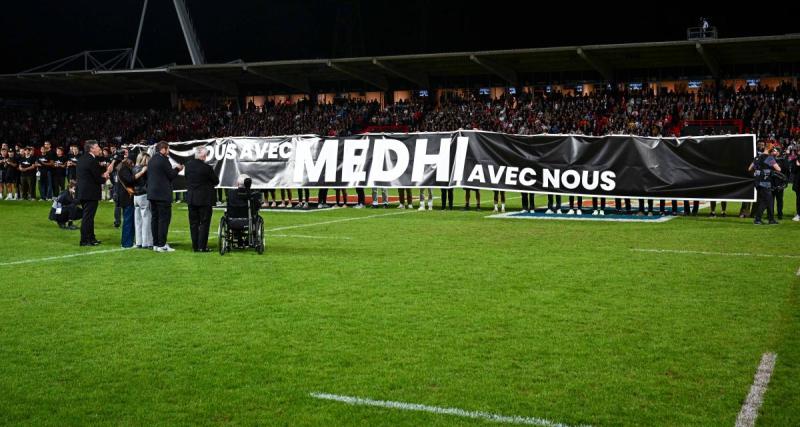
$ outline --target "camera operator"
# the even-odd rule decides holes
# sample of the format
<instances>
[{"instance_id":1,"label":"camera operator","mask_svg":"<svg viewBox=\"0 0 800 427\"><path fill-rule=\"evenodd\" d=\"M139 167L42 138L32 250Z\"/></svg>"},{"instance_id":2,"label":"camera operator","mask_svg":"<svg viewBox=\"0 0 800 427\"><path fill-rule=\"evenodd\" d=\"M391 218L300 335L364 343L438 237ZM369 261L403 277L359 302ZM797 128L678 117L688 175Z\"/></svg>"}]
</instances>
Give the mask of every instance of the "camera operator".
<instances>
[{"instance_id":1,"label":"camera operator","mask_svg":"<svg viewBox=\"0 0 800 427\"><path fill-rule=\"evenodd\" d=\"M50 220L57 222L60 228L70 230L75 230L78 228L73 225L73 221L82 218L82 212L75 197L77 182L70 179L67 189L63 191L57 196L50 213Z\"/></svg>"},{"instance_id":2,"label":"camera operator","mask_svg":"<svg viewBox=\"0 0 800 427\"><path fill-rule=\"evenodd\" d=\"M788 183L786 179L778 179L773 181L773 197L775 201L775 208L777 219L783 220L784 190ZM788 159L785 155L781 155L780 149L776 146L774 146L771 152L784 175L789 176L790 164Z\"/></svg>"},{"instance_id":3,"label":"camera operator","mask_svg":"<svg viewBox=\"0 0 800 427\"><path fill-rule=\"evenodd\" d=\"M764 209L767 209L769 224L778 224L774 217L772 194L774 172L782 172L773 155L769 154L765 151L754 159L747 171L754 172L755 184L758 196L758 206L755 215L754 224L762 224L762 216ZM777 154L776 150L772 149L772 154Z\"/></svg>"}]
</instances>

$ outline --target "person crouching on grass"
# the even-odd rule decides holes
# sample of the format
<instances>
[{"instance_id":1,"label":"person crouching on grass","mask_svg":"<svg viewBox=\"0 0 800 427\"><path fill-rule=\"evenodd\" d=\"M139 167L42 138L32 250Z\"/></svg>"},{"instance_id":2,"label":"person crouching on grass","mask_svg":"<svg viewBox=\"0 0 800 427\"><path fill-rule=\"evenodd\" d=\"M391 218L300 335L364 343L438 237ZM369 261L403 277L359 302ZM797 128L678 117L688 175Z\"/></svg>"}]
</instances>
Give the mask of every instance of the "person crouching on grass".
<instances>
[{"instance_id":1,"label":"person crouching on grass","mask_svg":"<svg viewBox=\"0 0 800 427\"><path fill-rule=\"evenodd\" d=\"M75 198L77 183L75 180L70 180L67 189L61 192L57 197L51 209L49 219L56 222L61 229L72 230L77 230L72 221L82 218L82 209L78 206L78 202Z\"/></svg>"}]
</instances>

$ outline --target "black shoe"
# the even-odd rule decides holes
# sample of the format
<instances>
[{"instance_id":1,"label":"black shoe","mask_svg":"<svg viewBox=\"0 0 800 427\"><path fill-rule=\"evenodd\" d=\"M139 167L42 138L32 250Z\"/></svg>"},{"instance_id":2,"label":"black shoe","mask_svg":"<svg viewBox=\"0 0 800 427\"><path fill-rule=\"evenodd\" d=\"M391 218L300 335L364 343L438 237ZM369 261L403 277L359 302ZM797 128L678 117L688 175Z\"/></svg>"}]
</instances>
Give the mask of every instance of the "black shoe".
<instances>
[{"instance_id":1,"label":"black shoe","mask_svg":"<svg viewBox=\"0 0 800 427\"><path fill-rule=\"evenodd\" d=\"M67 229L67 225L63 223L59 223L58 226L59 228L63 229Z\"/></svg>"},{"instance_id":2,"label":"black shoe","mask_svg":"<svg viewBox=\"0 0 800 427\"><path fill-rule=\"evenodd\" d=\"M94 246L99 245L102 243L102 242L98 240L95 240L91 242Z\"/></svg>"},{"instance_id":3,"label":"black shoe","mask_svg":"<svg viewBox=\"0 0 800 427\"><path fill-rule=\"evenodd\" d=\"M116 222L112 225L116 228L119 228L121 224L118 222Z\"/></svg>"},{"instance_id":4,"label":"black shoe","mask_svg":"<svg viewBox=\"0 0 800 427\"><path fill-rule=\"evenodd\" d=\"M469 211L470 209L469 205L464 206L461 210L464 211Z\"/></svg>"},{"instance_id":5,"label":"black shoe","mask_svg":"<svg viewBox=\"0 0 800 427\"><path fill-rule=\"evenodd\" d=\"M779 224L778 221L772 220L773 221L769 221L768 224L771 225L777 225Z\"/></svg>"},{"instance_id":6,"label":"black shoe","mask_svg":"<svg viewBox=\"0 0 800 427\"><path fill-rule=\"evenodd\" d=\"M93 242L84 242L80 243L80 246L96 246L100 244L100 242L96 242L97 241Z\"/></svg>"},{"instance_id":7,"label":"black shoe","mask_svg":"<svg viewBox=\"0 0 800 427\"><path fill-rule=\"evenodd\" d=\"M206 253L211 252L211 249L207 248L201 248L203 249L198 249L194 251L197 252Z\"/></svg>"},{"instance_id":8,"label":"black shoe","mask_svg":"<svg viewBox=\"0 0 800 427\"><path fill-rule=\"evenodd\" d=\"M74 225L69 225L65 228L68 230L79 230L77 229L79 228Z\"/></svg>"},{"instance_id":9,"label":"black shoe","mask_svg":"<svg viewBox=\"0 0 800 427\"><path fill-rule=\"evenodd\" d=\"M756 225L761 225L763 224L762 221L758 220L755 220L754 223Z\"/></svg>"},{"instance_id":10,"label":"black shoe","mask_svg":"<svg viewBox=\"0 0 800 427\"><path fill-rule=\"evenodd\" d=\"M779 220L783 220L783 216L784 215L780 214L778 216L777 214L777 219Z\"/></svg>"}]
</instances>

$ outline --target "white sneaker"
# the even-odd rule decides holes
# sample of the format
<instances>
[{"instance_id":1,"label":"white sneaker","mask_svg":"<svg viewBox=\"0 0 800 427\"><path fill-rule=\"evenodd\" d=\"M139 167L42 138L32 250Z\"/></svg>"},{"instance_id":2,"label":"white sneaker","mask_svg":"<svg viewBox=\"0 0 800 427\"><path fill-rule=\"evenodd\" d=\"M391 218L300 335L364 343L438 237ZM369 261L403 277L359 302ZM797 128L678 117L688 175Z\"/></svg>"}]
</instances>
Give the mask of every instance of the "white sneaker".
<instances>
[{"instance_id":1,"label":"white sneaker","mask_svg":"<svg viewBox=\"0 0 800 427\"><path fill-rule=\"evenodd\" d=\"M398 207L398 209L405 209L405 206L403 204L399 204Z\"/></svg>"},{"instance_id":2,"label":"white sneaker","mask_svg":"<svg viewBox=\"0 0 800 427\"><path fill-rule=\"evenodd\" d=\"M503 205L501 208L501 213L505 213L505 208Z\"/></svg>"},{"instance_id":3,"label":"white sneaker","mask_svg":"<svg viewBox=\"0 0 800 427\"><path fill-rule=\"evenodd\" d=\"M793 217L792 221L796 222L800 222L800 214L798 214Z\"/></svg>"},{"instance_id":4,"label":"white sneaker","mask_svg":"<svg viewBox=\"0 0 800 427\"><path fill-rule=\"evenodd\" d=\"M530 213L530 210L522 210L522 212L528 214L526 213Z\"/></svg>"},{"instance_id":5,"label":"white sneaker","mask_svg":"<svg viewBox=\"0 0 800 427\"><path fill-rule=\"evenodd\" d=\"M426 209L425 205L423 204L425 203L421 204L418 210L419 211L425 211Z\"/></svg>"},{"instance_id":6,"label":"white sneaker","mask_svg":"<svg viewBox=\"0 0 800 427\"><path fill-rule=\"evenodd\" d=\"M494 214L495 213L499 212L497 207L495 206L493 210Z\"/></svg>"},{"instance_id":7,"label":"white sneaker","mask_svg":"<svg viewBox=\"0 0 800 427\"><path fill-rule=\"evenodd\" d=\"M605 215L604 210L600 210L599 213L599 215L603 216Z\"/></svg>"},{"instance_id":8,"label":"white sneaker","mask_svg":"<svg viewBox=\"0 0 800 427\"><path fill-rule=\"evenodd\" d=\"M432 211L433 209L433 203L432 201L428 203L428 210Z\"/></svg>"},{"instance_id":9,"label":"white sneaker","mask_svg":"<svg viewBox=\"0 0 800 427\"><path fill-rule=\"evenodd\" d=\"M599 215L599 211L597 210L593 210L592 215L595 216Z\"/></svg>"},{"instance_id":10,"label":"white sneaker","mask_svg":"<svg viewBox=\"0 0 800 427\"><path fill-rule=\"evenodd\" d=\"M545 213L545 214L550 215L554 213L552 210L548 209L547 209Z\"/></svg>"},{"instance_id":11,"label":"white sneaker","mask_svg":"<svg viewBox=\"0 0 800 427\"><path fill-rule=\"evenodd\" d=\"M157 246L153 246L153 251L156 252L163 252L162 247Z\"/></svg>"},{"instance_id":12,"label":"white sneaker","mask_svg":"<svg viewBox=\"0 0 800 427\"><path fill-rule=\"evenodd\" d=\"M560 215L562 213L560 209L556 209L552 212L555 214L559 214Z\"/></svg>"},{"instance_id":13,"label":"white sneaker","mask_svg":"<svg viewBox=\"0 0 800 427\"><path fill-rule=\"evenodd\" d=\"M568 209L566 213L566 215L572 215L574 214L573 210L569 209Z\"/></svg>"},{"instance_id":14,"label":"white sneaker","mask_svg":"<svg viewBox=\"0 0 800 427\"><path fill-rule=\"evenodd\" d=\"M353 208L358 209L363 209L365 206L362 204L358 204Z\"/></svg>"},{"instance_id":15,"label":"white sneaker","mask_svg":"<svg viewBox=\"0 0 800 427\"><path fill-rule=\"evenodd\" d=\"M176 250L172 248L167 244L165 246L161 247L162 252L173 252Z\"/></svg>"},{"instance_id":16,"label":"white sneaker","mask_svg":"<svg viewBox=\"0 0 800 427\"><path fill-rule=\"evenodd\" d=\"M582 215L582 210L580 209L575 209L575 215Z\"/></svg>"},{"instance_id":17,"label":"white sneaker","mask_svg":"<svg viewBox=\"0 0 800 427\"><path fill-rule=\"evenodd\" d=\"M278 208L285 208L285 204L286 203L282 202L278 205Z\"/></svg>"},{"instance_id":18,"label":"white sneaker","mask_svg":"<svg viewBox=\"0 0 800 427\"><path fill-rule=\"evenodd\" d=\"M411 209L415 208L412 206L414 205L410 203L407 205L407 209Z\"/></svg>"}]
</instances>

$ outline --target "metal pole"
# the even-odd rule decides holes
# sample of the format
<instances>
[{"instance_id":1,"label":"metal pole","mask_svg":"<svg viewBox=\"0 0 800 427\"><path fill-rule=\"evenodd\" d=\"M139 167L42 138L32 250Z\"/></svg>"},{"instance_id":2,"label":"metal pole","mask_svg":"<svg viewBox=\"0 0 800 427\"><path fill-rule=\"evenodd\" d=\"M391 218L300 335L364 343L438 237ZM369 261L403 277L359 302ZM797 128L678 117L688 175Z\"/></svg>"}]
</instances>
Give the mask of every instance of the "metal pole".
<instances>
[{"instance_id":1,"label":"metal pole","mask_svg":"<svg viewBox=\"0 0 800 427\"><path fill-rule=\"evenodd\" d=\"M148 0L144 0L144 3L142 11L134 49L132 55L130 59L129 69L134 69L138 51L143 25L144 20L148 3Z\"/></svg>"}]
</instances>

